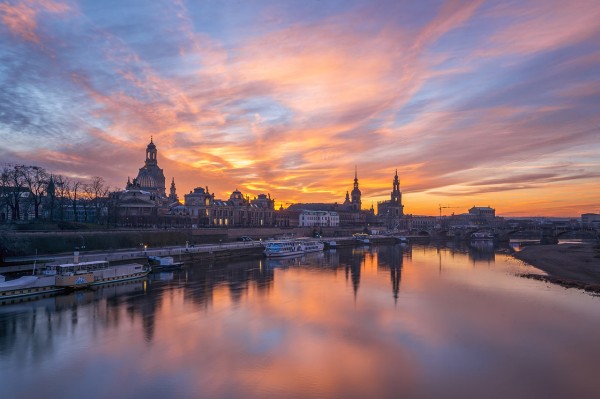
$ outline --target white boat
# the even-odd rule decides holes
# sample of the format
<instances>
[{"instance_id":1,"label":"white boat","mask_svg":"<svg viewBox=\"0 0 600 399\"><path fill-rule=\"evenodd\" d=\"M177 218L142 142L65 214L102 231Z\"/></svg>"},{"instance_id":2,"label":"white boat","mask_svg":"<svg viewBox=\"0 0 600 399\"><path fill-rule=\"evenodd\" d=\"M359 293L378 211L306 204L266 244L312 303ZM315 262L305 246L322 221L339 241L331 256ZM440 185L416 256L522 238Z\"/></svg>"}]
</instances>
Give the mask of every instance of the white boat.
<instances>
[{"instance_id":1,"label":"white boat","mask_svg":"<svg viewBox=\"0 0 600 399\"><path fill-rule=\"evenodd\" d=\"M397 242L403 244L407 244L409 242L407 237L403 236L393 236L396 241Z\"/></svg>"},{"instance_id":2,"label":"white boat","mask_svg":"<svg viewBox=\"0 0 600 399\"><path fill-rule=\"evenodd\" d=\"M324 250L324 244L318 240L304 239L299 239L291 239L268 241L266 243L264 252L267 257L281 257L299 255L311 252L316 252Z\"/></svg>"},{"instance_id":3,"label":"white boat","mask_svg":"<svg viewBox=\"0 0 600 399\"><path fill-rule=\"evenodd\" d=\"M154 256L149 256L148 259L149 259L152 270L168 270L177 269L181 267L184 263L180 261L181 262L175 262L173 257L168 256L164 257Z\"/></svg>"},{"instance_id":4,"label":"white boat","mask_svg":"<svg viewBox=\"0 0 600 399\"><path fill-rule=\"evenodd\" d=\"M362 245L370 245L371 243L368 234L361 233L357 233L353 235L353 236L356 242Z\"/></svg>"},{"instance_id":5,"label":"white boat","mask_svg":"<svg viewBox=\"0 0 600 399\"><path fill-rule=\"evenodd\" d=\"M0 300L19 297L57 292L64 290L64 288L55 286L55 280L54 276L22 276L22 277L12 280L5 281L2 277L0 284Z\"/></svg>"},{"instance_id":6,"label":"white boat","mask_svg":"<svg viewBox=\"0 0 600 399\"><path fill-rule=\"evenodd\" d=\"M73 263L54 265L47 265L42 274L55 277L55 286L66 289L77 289L97 285L140 278L145 277L149 272L148 268L140 264L134 263L121 265L109 266L109 261L92 261L88 262Z\"/></svg>"}]
</instances>

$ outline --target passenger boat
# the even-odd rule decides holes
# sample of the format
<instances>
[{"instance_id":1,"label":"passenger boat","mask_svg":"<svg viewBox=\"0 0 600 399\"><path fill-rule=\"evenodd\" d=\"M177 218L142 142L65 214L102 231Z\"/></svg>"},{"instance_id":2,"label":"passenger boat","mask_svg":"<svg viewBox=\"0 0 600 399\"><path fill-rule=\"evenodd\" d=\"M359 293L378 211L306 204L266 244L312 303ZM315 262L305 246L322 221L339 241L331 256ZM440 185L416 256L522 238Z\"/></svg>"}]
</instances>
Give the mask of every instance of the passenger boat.
<instances>
[{"instance_id":1,"label":"passenger boat","mask_svg":"<svg viewBox=\"0 0 600 399\"><path fill-rule=\"evenodd\" d=\"M168 256L164 257L154 256L150 256L148 257L152 270L162 270L160 271L179 269L183 264L183 262L175 262L173 257Z\"/></svg>"},{"instance_id":2,"label":"passenger boat","mask_svg":"<svg viewBox=\"0 0 600 399\"><path fill-rule=\"evenodd\" d=\"M361 233L357 233L353 235L353 236L356 242L362 245L370 245L371 243L368 234Z\"/></svg>"},{"instance_id":3,"label":"passenger boat","mask_svg":"<svg viewBox=\"0 0 600 399\"><path fill-rule=\"evenodd\" d=\"M266 241L264 253L267 257L281 257L305 254L305 253L322 251L324 248L324 244L318 240L304 239L288 239L284 240Z\"/></svg>"},{"instance_id":4,"label":"passenger boat","mask_svg":"<svg viewBox=\"0 0 600 399\"><path fill-rule=\"evenodd\" d=\"M37 295L63 291L64 287L55 287L55 278L52 276L23 276L13 280L5 281L5 277L0 278L0 300L19 297Z\"/></svg>"},{"instance_id":5,"label":"passenger boat","mask_svg":"<svg viewBox=\"0 0 600 399\"><path fill-rule=\"evenodd\" d=\"M67 289L79 289L91 286L134 279L145 277L149 272L148 268L140 264L134 263L121 265L109 266L109 261L92 261L90 262L73 263L54 265L47 265L42 274L55 277L55 286Z\"/></svg>"}]
</instances>

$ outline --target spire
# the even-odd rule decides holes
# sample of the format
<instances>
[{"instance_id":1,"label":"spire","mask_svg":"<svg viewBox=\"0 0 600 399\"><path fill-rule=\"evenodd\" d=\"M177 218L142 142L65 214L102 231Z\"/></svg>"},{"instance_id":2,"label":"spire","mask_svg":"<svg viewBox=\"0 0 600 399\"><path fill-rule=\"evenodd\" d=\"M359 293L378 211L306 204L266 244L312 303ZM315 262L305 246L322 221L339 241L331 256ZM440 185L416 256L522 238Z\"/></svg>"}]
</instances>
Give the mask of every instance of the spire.
<instances>
[{"instance_id":1,"label":"spire","mask_svg":"<svg viewBox=\"0 0 600 399\"><path fill-rule=\"evenodd\" d=\"M359 186L357 174L357 167L355 164L355 175L353 189L351 193L351 202L353 205L353 210L356 211L360 211L361 207L361 192L359 188Z\"/></svg>"},{"instance_id":2,"label":"spire","mask_svg":"<svg viewBox=\"0 0 600 399\"><path fill-rule=\"evenodd\" d=\"M150 143L153 144L153 137L151 134L151 139Z\"/></svg>"}]
</instances>

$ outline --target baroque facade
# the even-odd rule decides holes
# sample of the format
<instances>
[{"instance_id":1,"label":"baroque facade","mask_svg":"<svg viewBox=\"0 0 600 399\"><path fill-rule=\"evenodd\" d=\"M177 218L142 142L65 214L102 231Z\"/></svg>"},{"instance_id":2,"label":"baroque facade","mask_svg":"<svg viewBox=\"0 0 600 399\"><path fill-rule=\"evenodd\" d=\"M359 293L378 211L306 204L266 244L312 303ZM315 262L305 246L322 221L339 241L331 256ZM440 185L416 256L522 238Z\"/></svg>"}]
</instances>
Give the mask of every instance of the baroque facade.
<instances>
[{"instance_id":1,"label":"baroque facade","mask_svg":"<svg viewBox=\"0 0 600 399\"><path fill-rule=\"evenodd\" d=\"M362 194L359 185L357 171L355 168L355 175L353 183L353 188L351 192L346 192L345 200L342 204L334 203L303 203L293 204L286 209L278 211L277 221L277 225L283 227L294 227L299 225L302 212L307 211L315 211L335 213L339 219L339 227L365 227L371 220L374 212L372 208L369 210L362 210Z\"/></svg>"},{"instance_id":2,"label":"baroque facade","mask_svg":"<svg viewBox=\"0 0 600 399\"><path fill-rule=\"evenodd\" d=\"M170 189L170 195L166 197L165 179L164 172L158 165L158 152L152 138L147 146L144 166L140 168L137 177L132 180L128 178L125 189L111 194L111 198L114 209L115 216L123 225L156 225L159 216L164 216L170 213L170 208L179 205L173 178Z\"/></svg>"},{"instance_id":3,"label":"baroque facade","mask_svg":"<svg viewBox=\"0 0 600 399\"><path fill-rule=\"evenodd\" d=\"M275 218L274 199L271 199L270 195L260 194L252 199L246 197L237 189L232 192L228 200L215 199L214 193L210 193L208 188L197 187L188 194L184 195L184 205L194 225L199 226L238 227L256 227L271 226L275 225Z\"/></svg>"}]
</instances>

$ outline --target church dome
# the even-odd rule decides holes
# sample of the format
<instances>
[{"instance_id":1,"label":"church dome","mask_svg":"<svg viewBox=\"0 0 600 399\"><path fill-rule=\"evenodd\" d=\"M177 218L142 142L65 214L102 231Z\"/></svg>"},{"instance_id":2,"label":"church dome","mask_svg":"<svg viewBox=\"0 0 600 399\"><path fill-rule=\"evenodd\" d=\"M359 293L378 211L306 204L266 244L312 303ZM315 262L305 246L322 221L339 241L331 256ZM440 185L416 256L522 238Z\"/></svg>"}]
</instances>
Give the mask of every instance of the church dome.
<instances>
[{"instance_id":1,"label":"church dome","mask_svg":"<svg viewBox=\"0 0 600 399\"><path fill-rule=\"evenodd\" d=\"M139 174L136 180L140 185L142 187L146 188L150 188L161 187L162 186L158 181L155 176L146 169L141 169Z\"/></svg>"},{"instance_id":2,"label":"church dome","mask_svg":"<svg viewBox=\"0 0 600 399\"><path fill-rule=\"evenodd\" d=\"M234 190L230 196L230 200L239 199L243 199L243 197L242 193L238 190L236 188L235 192Z\"/></svg>"}]
</instances>

